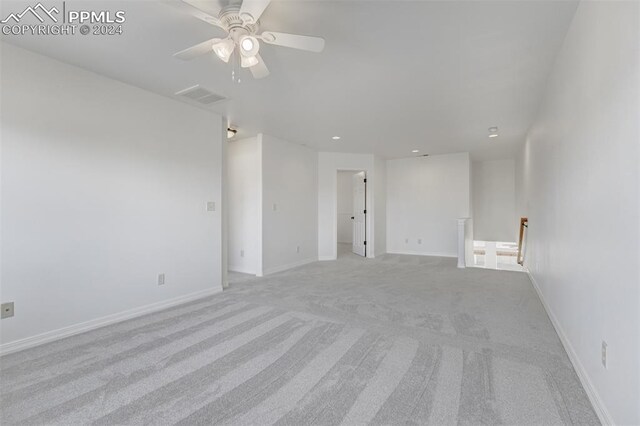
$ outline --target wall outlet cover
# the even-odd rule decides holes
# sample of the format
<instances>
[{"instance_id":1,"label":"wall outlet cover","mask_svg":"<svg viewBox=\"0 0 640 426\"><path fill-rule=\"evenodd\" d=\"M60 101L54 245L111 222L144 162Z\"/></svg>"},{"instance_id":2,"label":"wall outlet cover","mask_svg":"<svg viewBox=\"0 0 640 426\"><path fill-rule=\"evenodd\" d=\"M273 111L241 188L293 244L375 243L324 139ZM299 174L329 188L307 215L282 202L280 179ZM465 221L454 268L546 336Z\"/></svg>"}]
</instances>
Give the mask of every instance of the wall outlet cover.
<instances>
[{"instance_id":1,"label":"wall outlet cover","mask_svg":"<svg viewBox=\"0 0 640 426\"><path fill-rule=\"evenodd\" d=\"M165 283L165 275L166 274L162 273L158 275L158 285L164 285Z\"/></svg>"},{"instance_id":2,"label":"wall outlet cover","mask_svg":"<svg viewBox=\"0 0 640 426\"><path fill-rule=\"evenodd\" d=\"M1 319L9 318L14 316L14 302L6 302L8 303L4 303L0 305L1 312Z\"/></svg>"}]
</instances>

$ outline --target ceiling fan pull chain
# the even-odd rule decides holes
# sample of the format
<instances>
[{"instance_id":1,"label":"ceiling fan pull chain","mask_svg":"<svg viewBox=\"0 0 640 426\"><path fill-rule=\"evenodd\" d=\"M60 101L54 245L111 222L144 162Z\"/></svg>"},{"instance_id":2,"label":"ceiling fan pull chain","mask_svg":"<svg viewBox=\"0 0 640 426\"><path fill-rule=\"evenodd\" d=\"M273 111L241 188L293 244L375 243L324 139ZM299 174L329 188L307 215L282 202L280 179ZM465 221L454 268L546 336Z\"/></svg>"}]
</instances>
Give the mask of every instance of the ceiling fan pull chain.
<instances>
[{"instance_id":1,"label":"ceiling fan pull chain","mask_svg":"<svg viewBox=\"0 0 640 426\"><path fill-rule=\"evenodd\" d=\"M238 49L236 49L233 54L232 57L232 81L237 84L241 83L239 70L240 66L240 59Z\"/></svg>"}]
</instances>

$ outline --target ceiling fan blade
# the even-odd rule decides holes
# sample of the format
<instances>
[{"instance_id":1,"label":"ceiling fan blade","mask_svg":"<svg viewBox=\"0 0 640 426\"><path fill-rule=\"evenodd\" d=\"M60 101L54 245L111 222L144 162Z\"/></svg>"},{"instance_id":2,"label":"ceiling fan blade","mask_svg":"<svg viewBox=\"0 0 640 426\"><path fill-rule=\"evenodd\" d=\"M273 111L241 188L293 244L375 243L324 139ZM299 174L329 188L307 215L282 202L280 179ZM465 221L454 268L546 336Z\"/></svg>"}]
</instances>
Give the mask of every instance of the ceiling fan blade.
<instances>
[{"instance_id":1,"label":"ceiling fan blade","mask_svg":"<svg viewBox=\"0 0 640 426\"><path fill-rule=\"evenodd\" d=\"M239 13L242 20L246 23L253 23L257 22L264 11L269 5L271 0L243 0Z\"/></svg>"},{"instance_id":2,"label":"ceiling fan blade","mask_svg":"<svg viewBox=\"0 0 640 426\"><path fill-rule=\"evenodd\" d=\"M320 52L324 49L325 43L324 39L319 37L314 37L268 31L261 34L261 38L265 43L314 52Z\"/></svg>"},{"instance_id":3,"label":"ceiling fan blade","mask_svg":"<svg viewBox=\"0 0 640 426\"><path fill-rule=\"evenodd\" d=\"M218 18L221 9L216 1L206 0L181 0L194 8L191 10L191 14L195 17L199 19L212 25L217 26L223 28Z\"/></svg>"},{"instance_id":4,"label":"ceiling fan blade","mask_svg":"<svg viewBox=\"0 0 640 426\"><path fill-rule=\"evenodd\" d=\"M190 60L202 55L213 52L212 46L222 40L218 38L214 38L198 44L174 54L173 56L179 59L184 60Z\"/></svg>"},{"instance_id":5,"label":"ceiling fan blade","mask_svg":"<svg viewBox=\"0 0 640 426\"><path fill-rule=\"evenodd\" d=\"M258 59L258 63L255 65L249 68L252 74L255 79L260 79L265 77L269 75L269 71L266 65L259 54L256 54L256 58Z\"/></svg>"},{"instance_id":6,"label":"ceiling fan blade","mask_svg":"<svg viewBox=\"0 0 640 426\"><path fill-rule=\"evenodd\" d=\"M182 0L183 2L188 4L193 7L203 12L211 15L218 18L220 12L222 8L219 2L215 0Z\"/></svg>"}]
</instances>

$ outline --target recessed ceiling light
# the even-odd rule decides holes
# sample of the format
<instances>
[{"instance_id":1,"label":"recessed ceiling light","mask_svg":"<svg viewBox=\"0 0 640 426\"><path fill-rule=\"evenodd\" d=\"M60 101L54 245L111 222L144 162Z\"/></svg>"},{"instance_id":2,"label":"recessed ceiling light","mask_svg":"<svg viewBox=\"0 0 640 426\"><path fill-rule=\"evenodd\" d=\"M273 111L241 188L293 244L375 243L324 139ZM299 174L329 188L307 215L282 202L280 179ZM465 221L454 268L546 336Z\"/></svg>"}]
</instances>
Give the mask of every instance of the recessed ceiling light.
<instances>
[{"instance_id":1,"label":"recessed ceiling light","mask_svg":"<svg viewBox=\"0 0 640 426\"><path fill-rule=\"evenodd\" d=\"M410 152L414 153L418 153L420 151L416 149L415 149Z\"/></svg>"},{"instance_id":2,"label":"recessed ceiling light","mask_svg":"<svg viewBox=\"0 0 640 426\"><path fill-rule=\"evenodd\" d=\"M332 139L335 140L339 140L342 138L339 136L333 136Z\"/></svg>"}]
</instances>

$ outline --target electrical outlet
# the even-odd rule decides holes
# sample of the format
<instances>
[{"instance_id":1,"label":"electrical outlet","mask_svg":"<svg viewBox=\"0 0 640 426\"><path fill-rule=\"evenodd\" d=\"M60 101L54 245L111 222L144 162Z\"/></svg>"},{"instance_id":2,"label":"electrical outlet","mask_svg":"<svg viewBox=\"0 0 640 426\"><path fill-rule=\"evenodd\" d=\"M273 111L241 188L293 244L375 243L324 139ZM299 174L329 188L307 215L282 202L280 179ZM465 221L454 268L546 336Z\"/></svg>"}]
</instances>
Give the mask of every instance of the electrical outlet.
<instances>
[{"instance_id":1,"label":"electrical outlet","mask_svg":"<svg viewBox=\"0 0 640 426\"><path fill-rule=\"evenodd\" d=\"M165 275L166 274L162 273L158 275L158 279L157 281L159 286L165 284Z\"/></svg>"},{"instance_id":2,"label":"electrical outlet","mask_svg":"<svg viewBox=\"0 0 640 426\"><path fill-rule=\"evenodd\" d=\"M240 252L240 256L243 257L244 257L244 253L245 254L243 249L241 249Z\"/></svg>"},{"instance_id":3,"label":"electrical outlet","mask_svg":"<svg viewBox=\"0 0 640 426\"><path fill-rule=\"evenodd\" d=\"M422 244L422 239L418 239L417 242L418 244Z\"/></svg>"},{"instance_id":4,"label":"electrical outlet","mask_svg":"<svg viewBox=\"0 0 640 426\"><path fill-rule=\"evenodd\" d=\"M277 204L275 203L273 203L272 208L273 211L277 211Z\"/></svg>"},{"instance_id":5,"label":"electrical outlet","mask_svg":"<svg viewBox=\"0 0 640 426\"><path fill-rule=\"evenodd\" d=\"M607 367L607 343L604 341L602 341L601 354L601 358L603 367L606 369Z\"/></svg>"},{"instance_id":6,"label":"electrical outlet","mask_svg":"<svg viewBox=\"0 0 640 426\"><path fill-rule=\"evenodd\" d=\"M296 252L299 253L300 253L300 246L297 246L296 248Z\"/></svg>"},{"instance_id":7,"label":"electrical outlet","mask_svg":"<svg viewBox=\"0 0 640 426\"><path fill-rule=\"evenodd\" d=\"M1 319L9 318L14 316L14 302L8 302L0 305L1 313L0 318L1 316Z\"/></svg>"},{"instance_id":8,"label":"electrical outlet","mask_svg":"<svg viewBox=\"0 0 640 426\"><path fill-rule=\"evenodd\" d=\"M405 240L405 244L408 244L409 243L409 239L407 237Z\"/></svg>"},{"instance_id":9,"label":"electrical outlet","mask_svg":"<svg viewBox=\"0 0 640 426\"><path fill-rule=\"evenodd\" d=\"M210 212L214 212L216 209L215 202L210 201L206 203L206 211Z\"/></svg>"}]
</instances>

